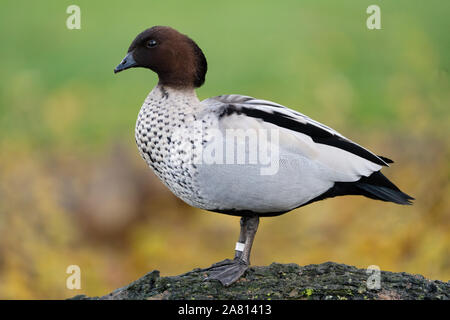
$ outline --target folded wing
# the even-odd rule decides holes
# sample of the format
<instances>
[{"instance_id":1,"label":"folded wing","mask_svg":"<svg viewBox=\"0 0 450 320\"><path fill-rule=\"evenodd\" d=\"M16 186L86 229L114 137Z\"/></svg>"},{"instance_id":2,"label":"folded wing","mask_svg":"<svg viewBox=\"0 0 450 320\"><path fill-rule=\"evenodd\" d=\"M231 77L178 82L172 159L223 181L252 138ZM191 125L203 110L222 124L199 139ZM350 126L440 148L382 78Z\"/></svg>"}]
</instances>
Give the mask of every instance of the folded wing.
<instances>
[{"instance_id":1,"label":"folded wing","mask_svg":"<svg viewBox=\"0 0 450 320\"><path fill-rule=\"evenodd\" d=\"M233 188L236 194L230 194L229 187L224 187L220 195L214 193L214 197L222 196L226 198L217 211L223 212L229 209L235 211L244 210L257 206L260 211L288 211L299 206L328 197L349 194L360 194L376 199L400 203L402 198L406 203L410 197L397 194L397 188L378 171L392 161L384 157L380 157L345 137L336 131L298 112L273 102L240 95L224 95L203 100L207 113L214 113L218 120L218 125L221 130L234 129L279 130L280 168L278 175L271 177L250 177L251 168L226 167L222 169L218 167L208 172L208 177L216 174L221 175L221 185L225 185L228 180L230 185L235 181ZM243 194L247 199L253 199L253 203L246 208L247 202L240 202ZM227 209L227 202L235 207ZM395 194L388 195L391 189ZM364 183L359 186L359 180ZM240 180L241 175L246 177Z\"/></svg>"}]
</instances>

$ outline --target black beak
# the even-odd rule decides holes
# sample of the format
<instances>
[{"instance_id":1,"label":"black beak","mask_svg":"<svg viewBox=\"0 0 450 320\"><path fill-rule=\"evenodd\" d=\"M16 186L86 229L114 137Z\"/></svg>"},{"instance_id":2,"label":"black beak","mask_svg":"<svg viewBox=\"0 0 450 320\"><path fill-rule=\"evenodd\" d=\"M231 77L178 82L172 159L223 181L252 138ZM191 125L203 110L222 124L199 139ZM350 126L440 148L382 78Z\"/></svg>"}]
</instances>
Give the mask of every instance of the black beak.
<instances>
[{"instance_id":1,"label":"black beak","mask_svg":"<svg viewBox=\"0 0 450 320\"><path fill-rule=\"evenodd\" d=\"M121 62L114 70L114 73L117 73L124 70L137 66L137 64L134 59L132 53L133 52L129 52Z\"/></svg>"}]
</instances>

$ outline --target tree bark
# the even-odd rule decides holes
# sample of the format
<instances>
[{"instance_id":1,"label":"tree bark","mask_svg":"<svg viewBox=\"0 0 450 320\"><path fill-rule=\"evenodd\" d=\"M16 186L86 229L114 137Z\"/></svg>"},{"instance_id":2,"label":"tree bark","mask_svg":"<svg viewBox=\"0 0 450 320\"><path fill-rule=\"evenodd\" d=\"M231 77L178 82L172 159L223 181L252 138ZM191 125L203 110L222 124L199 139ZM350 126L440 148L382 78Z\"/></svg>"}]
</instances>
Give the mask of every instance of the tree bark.
<instances>
[{"instance_id":1,"label":"tree bark","mask_svg":"<svg viewBox=\"0 0 450 320\"><path fill-rule=\"evenodd\" d=\"M328 262L316 265L301 266L294 264L285 264L273 263L269 266L256 266L250 267L239 281L228 287L224 287L217 281L204 281L207 273L198 269L177 276L161 277L156 269L128 285L102 297L89 297L82 295L71 298L74 299L185 299L190 300L219 299L269 299L354 300L406 299L410 300L435 299L450 300L450 282L435 281L429 280L420 275L380 271L377 283L377 272L337 263Z\"/></svg>"}]
</instances>

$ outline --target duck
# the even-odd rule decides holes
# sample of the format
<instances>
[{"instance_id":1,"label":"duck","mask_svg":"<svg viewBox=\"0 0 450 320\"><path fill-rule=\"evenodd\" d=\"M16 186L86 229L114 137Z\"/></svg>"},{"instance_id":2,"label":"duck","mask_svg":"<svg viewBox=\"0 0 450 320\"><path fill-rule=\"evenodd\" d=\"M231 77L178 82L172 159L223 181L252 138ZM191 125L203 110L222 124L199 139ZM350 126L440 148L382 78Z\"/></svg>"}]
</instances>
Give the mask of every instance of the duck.
<instances>
[{"instance_id":1,"label":"duck","mask_svg":"<svg viewBox=\"0 0 450 320\"><path fill-rule=\"evenodd\" d=\"M191 206L208 211L240 217L240 231L232 259L225 259L203 269L207 275L205 280L218 280L224 286L229 286L239 280L250 266L250 253L261 218L278 216L317 201L339 196L356 195L401 205L411 205L414 198L403 192L381 173L381 169L394 162L386 157L377 155L347 138L333 129L299 112L277 103L244 95L230 94L213 97L200 101L195 90L204 84L208 67L205 55L194 40L169 26L154 26L139 33L131 43L125 56L113 71L117 73L133 68L146 68L157 74L158 82L146 97L138 115L135 128L135 139L140 155L157 176L173 194Z\"/></svg>"}]
</instances>

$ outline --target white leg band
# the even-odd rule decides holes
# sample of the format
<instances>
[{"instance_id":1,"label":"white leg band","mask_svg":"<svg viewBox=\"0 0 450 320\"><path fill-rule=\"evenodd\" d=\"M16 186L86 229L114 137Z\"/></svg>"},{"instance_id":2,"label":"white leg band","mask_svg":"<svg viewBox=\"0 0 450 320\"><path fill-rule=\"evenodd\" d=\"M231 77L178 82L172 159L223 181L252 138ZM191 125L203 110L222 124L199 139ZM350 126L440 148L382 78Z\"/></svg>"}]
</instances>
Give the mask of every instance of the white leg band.
<instances>
[{"instance_id":1,"label":"white leg band","mask_svg":"<svg viewBox=\"0 0 450 320\"><path fill-rule=\"evenodd\" d=\"M236 241L236 245L235 250L238 251L239 251L243 252L245 245L245 243L237 242Z\"/></svg>"}]
</instances>

